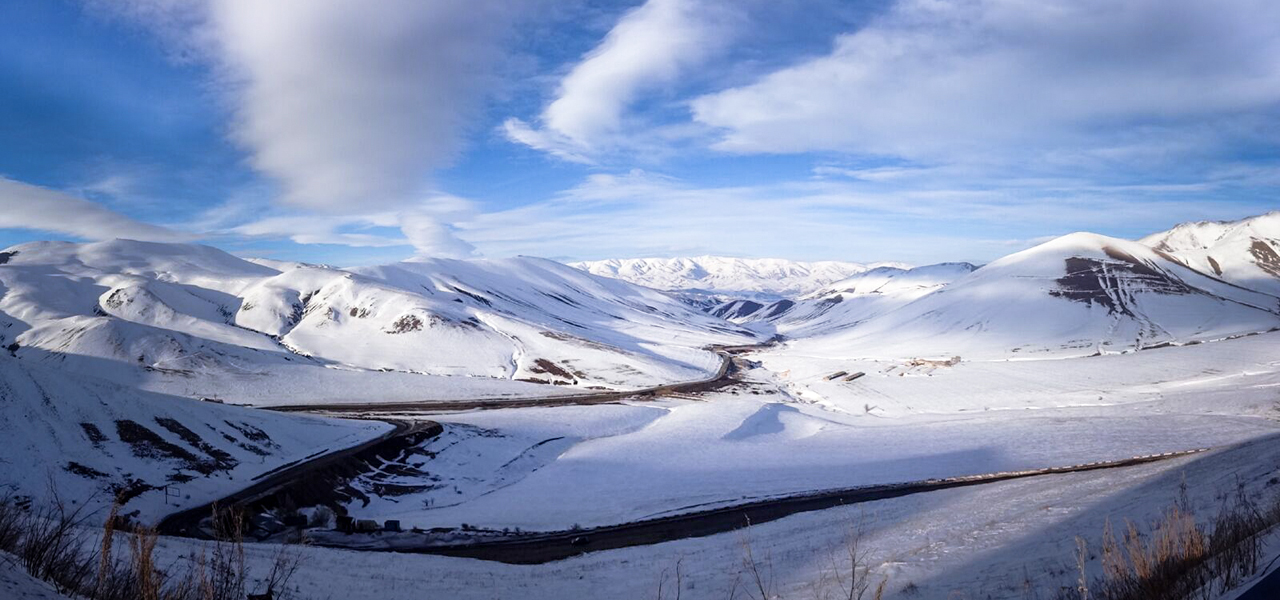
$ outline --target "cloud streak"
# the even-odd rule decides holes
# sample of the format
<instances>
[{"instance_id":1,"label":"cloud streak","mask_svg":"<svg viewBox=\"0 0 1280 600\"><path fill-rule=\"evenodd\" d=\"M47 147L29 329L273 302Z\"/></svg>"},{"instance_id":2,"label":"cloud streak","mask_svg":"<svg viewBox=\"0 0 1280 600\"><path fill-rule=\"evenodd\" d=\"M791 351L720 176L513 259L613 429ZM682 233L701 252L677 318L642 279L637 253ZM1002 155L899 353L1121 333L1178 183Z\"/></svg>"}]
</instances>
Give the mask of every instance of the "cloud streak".
<instances>
[{"instance_id":1,"label":"cloud streak","mask_svg":"<svg viewBox=\"0 0 1280 600\"><path fill-rule=\"evenodd\" d=\"M458 225L464 236L487 254L529 253L577 260L629 256L683 256L713 253L743 256L784 256L798 259L899 260L922 264L951 260L985 261L1030 246L1036 241L1082 229L1135 238L1188 218L1240 217L1260 211L1258 204L1227 204L1203 199L1202 192L1213 189L1213 181L1194 186L1112 187L1085 180L987 182L974 188L949 188L950 174L923 170L895 178L893 183L859 180L798 180L765 185L709 187L637 171L623 175L596 174L550 200L514 209L481 214Z\"/></svg>"},{"instance_id":2,"label":"cloud streak","mask_svg":"<svg viewBox=\"0 0 1280 600\"><path fill-rule=\"evenodd\" d=\"M57 191L0 177L0 228L18 228L48 231L90 240L125 238L145 241L178 242L192 240L194 236L155 225L138 221L111 210L100 204Z\"/></svg>"}]
</instances>

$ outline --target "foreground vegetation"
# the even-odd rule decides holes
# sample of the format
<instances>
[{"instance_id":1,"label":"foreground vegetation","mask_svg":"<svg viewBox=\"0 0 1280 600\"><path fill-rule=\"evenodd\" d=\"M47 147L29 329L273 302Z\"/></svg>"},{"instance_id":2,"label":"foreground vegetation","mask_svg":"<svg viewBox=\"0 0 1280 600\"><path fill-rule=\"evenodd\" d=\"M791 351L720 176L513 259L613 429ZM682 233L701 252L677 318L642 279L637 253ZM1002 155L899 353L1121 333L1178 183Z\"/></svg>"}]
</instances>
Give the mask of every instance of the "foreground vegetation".
<instances>
[{"instance_id":1,"label":"foreground vegetation","mask_svg":"<svg viewBox=\"0 0 1280 600\"><path fill-rule=\"evenodd\" d=\"M223 512L213 525L219 541L200 544L168 565L157 564L155 550L160 538L154 529L133 525L110 510L101 531L82 503L74 509L56 499L50 506L36 508L10 498L0 498L0 551L11 555L33 576L48 582L60 593L90 600L280 600L291 597L289 583L300 564L296 547L280 545L270 565L254 570L261 578L250 577L243 537L244 517ZM1107 522L1096 545L1077 537L1075 583L1049 591L1027 583L1022 595L1030 600L1210 600L1236 588L1260 572L1266 536L1280 523L1280 498L1264 503L1249 495L1242 484L1219 495L1219 509L1210 519L1199 519L1183 485L1178 499L1147 527L1127 520L1121 527ZM913 583L894 584L874 569L861 520L846 519L842 540L823 551L816 576L794 593L817 600L880 600L890 588L909 598L920 591ZM732 599L777 600L796 594L780 591L774 576L771 556L752 545L750 526L739 532L741 559L725 597ZM655 589L658 600L680 599L684 586L683 566L680 561L662 573Z\"/></svg>"},{"instance_id":2,"label":"foreground vegetation","mask_svg":"<svg viewBox=\"0 0 1280 600\"><path fill-rule=\"evenodd\" d=\"M297 555L286 546L281 547L265 577L254 585L248 575L240 516L226 516L218 521L219 540L169 565L157 565L154 554L159 537L154 529L134 526L118 517L114 507L105 520L105 531L96 531L85 502L72 510L60 500L47 507L30 507L11 498L0 498L0 551L12 554L32 576L48 582L60 593L92 600L243 600L247 599L280 600L289 598L288 582L298 567Z\"/></svg>"},{"instance_id":3,"label":"foreground vegetation","mask_svg":"<svg viewBox=\"0 0 1280 600\"><path fill-rule=\"evenodd\" d=\"M1250 497L1241 483L1234 491L1220 495L1221 503L1218 513L1206 524L1200 523L1188 498L1184 482L1178 499L1144 535L1135 523L1127 522L1118 534L1109 520L1104 528L1100 548L1102 575L1090 576L1085 565L1098 556L1083 538L1077 538L1078 581L1074 589L1062 589L1054 600L1211 600L1236 587L1258 573L1264 549L1264 536L1280 523L1280 498L1264 507Z\"/></svg>"}]
</instances>

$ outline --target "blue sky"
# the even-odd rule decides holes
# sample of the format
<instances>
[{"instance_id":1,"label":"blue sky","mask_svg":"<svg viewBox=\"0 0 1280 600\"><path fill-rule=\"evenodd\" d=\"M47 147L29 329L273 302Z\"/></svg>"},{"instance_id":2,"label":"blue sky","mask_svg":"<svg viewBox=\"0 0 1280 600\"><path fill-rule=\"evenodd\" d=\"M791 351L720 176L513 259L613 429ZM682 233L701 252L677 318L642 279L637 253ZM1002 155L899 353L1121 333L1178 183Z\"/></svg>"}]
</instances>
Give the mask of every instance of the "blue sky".
<instances>
[{"instance_id":1,"label":"blue sky","mask_svg":"<svg viewBox=\"0 0 1280 600\"><path fill-rule=\"evenodd\" d=\"M387 262L418 256L545 256L562 259L708 254L838 260L985 261L1076 229L1133 238L1188 220L1237 218L1274 210L1280 175L1280 6L1268 1L1114 0L880 0L433 1L281 0L10 0L0 5L0 247L36 239L94 240L121 237L208 243L239 254L343 264Z\"/></svg>"}]
</instances>

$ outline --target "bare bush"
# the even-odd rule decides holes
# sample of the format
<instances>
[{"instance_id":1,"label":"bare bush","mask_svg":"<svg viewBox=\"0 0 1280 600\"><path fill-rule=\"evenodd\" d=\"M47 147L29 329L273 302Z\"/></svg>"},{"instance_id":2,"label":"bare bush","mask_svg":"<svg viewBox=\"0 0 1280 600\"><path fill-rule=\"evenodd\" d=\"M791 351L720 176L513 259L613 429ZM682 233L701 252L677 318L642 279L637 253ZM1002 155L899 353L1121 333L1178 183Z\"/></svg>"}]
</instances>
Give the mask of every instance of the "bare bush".
<instances>
[{"instance_id":1,"label":"bare bush","mask_svg":"<svg viewBox=\"0 0 1280 600\"><path fill-rule=\"evenodd\" d=\"M1102 576L1089 578L1084 570L1089 557L1084 539L1078 539L1078 564L1080 571L1077 588L1058 593L1057 600L1207 600L1235 587L1258 571L1263 548L1262 535L1280 523L1280 506L1263 511L1240 484L1233 493L1226 494L1218 514L1206 526L1198 523L1183 484L1178 500L1144 534L1135 523L1128 522L1118 537L1109 520L1104 527L1101 544Z\"/></svg>"},{"instance_id":2,"label":"bare bush","mask_svg":"<svg viewBox=\"0 0 1280 600\"><path fill-rule=\"evenodd\" d=\"M881 600L888 584L888 578L881 578L876 585L870 559L870 548L864 543L865 529L862 519L847 518L844 523L844 531L841 540L827 547L816 578L805 586L814 600L867 600ZM759 556L751 542L749 525L740 532L741 563L727 596L731 600L737 599L741 593L751 600L782 600L783 596L777 589L771 552Z\"/></svg>"},{"instance_id":3,"label":"bare bush","mask_svg":"<svg viewBox=\"0 0 1280 600\"><path fill-rule=\"evenodd\" d=\"M288 547L281 546L260 584L251 589L242 537L243 519L238 515L221 513L215 524L221 539L165 567L156 564L155 551L159 538L154 529L142 528L126 533L116 531L118 508L113 508L107 519L100 543L93 544L96 533L88 522L89 513L82 507L70 511L56 498L45 508L26 508L8 498L0 499L0 549L14 555L31 575L51 583L58 592L94 600L243 600L252 593L275 600L287 600L288 583L300 565L299 553ZM129 550L126 556L117 556L114 549L119 537L123 537Z\"/></svg>"},{"instance_id":4,"label":"bare bush","mask_svg":"<svg viewBox=\"0 0 1280 600\"><path fill-rule=\"evenodd\" d=\"M872 588L873 577L870 566L870 549L863 541L865 531L863 520L850 517L844 521L844 534L841 541L827 548L826 563L821 570L814 591L814 600L863 600ZM875 592L875 597L882 595L888 580L882 580Z\"/></svg>"}]
</instances>

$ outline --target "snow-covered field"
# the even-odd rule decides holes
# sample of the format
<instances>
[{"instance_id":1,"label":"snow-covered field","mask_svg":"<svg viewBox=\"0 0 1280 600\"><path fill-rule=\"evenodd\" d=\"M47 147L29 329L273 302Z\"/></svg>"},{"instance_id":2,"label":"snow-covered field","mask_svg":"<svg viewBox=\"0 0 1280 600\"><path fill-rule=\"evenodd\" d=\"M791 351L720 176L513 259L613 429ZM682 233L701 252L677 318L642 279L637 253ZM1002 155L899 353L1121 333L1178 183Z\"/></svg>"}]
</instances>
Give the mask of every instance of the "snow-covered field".
<instances>
[{"instance_id":1,"label":"snow-covered field","mask_svg":"<svg viewBox=\"0 0 1280 600\"><path fill-rule=\"evenodd\" d=\"M1280 414L1280 333L1216 343L1078 359L961 364L900 377L879 372L848 383L825 382L817 375L849 365L787 356L785 349L762 355L766 367L788 366L788 378L762 368L747 373L748 384L690 400L600 406L494 410L432 417L446 424L447 434L423 447L433 455L423 468L434 477L430 490L348 506L354 514L425 527L456 527L463 523L493 528L564 529L574 525L604 525L797 492L1113 460L1154 453L1223 446L1280 432L1272 418Z\"/></svg>"},{"instance_id":2,"label":"snow-covered field","mask_svg":"<svg viewBox=\"0 0 1280 600\"><path fill-rule=\"evenodd\" d=\"M417 599L426 595L455 598L656 598L659 585L664 585L663 598L674 598L677 567L680 571L681 598L712 599L747 596L743 586L754 583L744 567L744 542L748 542L771 592L782 598L809 598L818 595L823 572L844 552L848 528L862 524L861 546L871 552L869 562L878 577L888 577L885 598L907 600L969 598L1021 600L1028 585L1043 596L1075 581L1075 537L1082 536L1096 549L1106 522L1152 523L1176 500L1180 483L1185 481L1197 513L1207 518L1216 512L1220 495L1243 483L1250 493L1275 494L1269 483L1280 463L1280 438L1269 436L1239 448L1122 469L1048 476L871 502L854 507L799 514L732 533L594 553L542 565L509 565L470 559L297 547L302 566L292 583L300 597L323 599L369 597L372 589L380 599ZM249 559L262 573L277 551L275 545L249 546ZM167 557L190 554L199 543L167 538L159 551ZM1086 566L1092 576L1102 573L1098 557Z\"/></svg>"},{"instance_id":3,"label":"snow-covered field","mask_svg":"<svg viewBox=\"0 0 1280 600\"><path fill-rule=\"evenodd\" d=\"M651 597L680 564L683 598L723 598L742 577L743 538L768 565L770 584L788 597L808 596L852 519L862 521L877 573L890 578L889 598L1020 598L1027 577L1042 591L1069 581L1074 537L1097 538L1106 519L1148 521L1171 501L1183 476L1204 514L1237 479L1257 494L1272 494L1280 456L1280 299L1273 295L1274 214L1241 223L1189 224L1138 243L1089 234L1065 236L977 268L960 262L914 269L882 268L841 275L804 297L757 309L742 301L703 313L671 295L537 259L419 262L355 269L241 260L208 247L119 241L96 244L34 243L7 250L0 268L0 434L7 435L0 486L38 499L43 477L77 498L136 488L125 510L145 520L230 493L276 465L371 438L389 426L289 415L196 400L203 397L259 405L550 396L596 389L631 389L705 377L720 365L708 345L753 343L783 331L787 340L751 354L738 383L712 392L584 406L513 408L432 415L444 433L350 483L370 499L343 506L358 519L398 519L404 527L554 530L615 524L803 492L1123 459L1207 447L1205 454L1106 471L1046 476L922 494L787 517L740 532L597 553L545 565L520 567L458 559L300 548L304 566L295 582L304 598L364 597L375 583L378 597ZM692 278L676 262L626 267ZM189 553L196 542L166 539L164 553ZM811 264L793 280L822 276ZM251 555L272 556L274 548L252 547Z\"/></svg>"}]
</instances>

